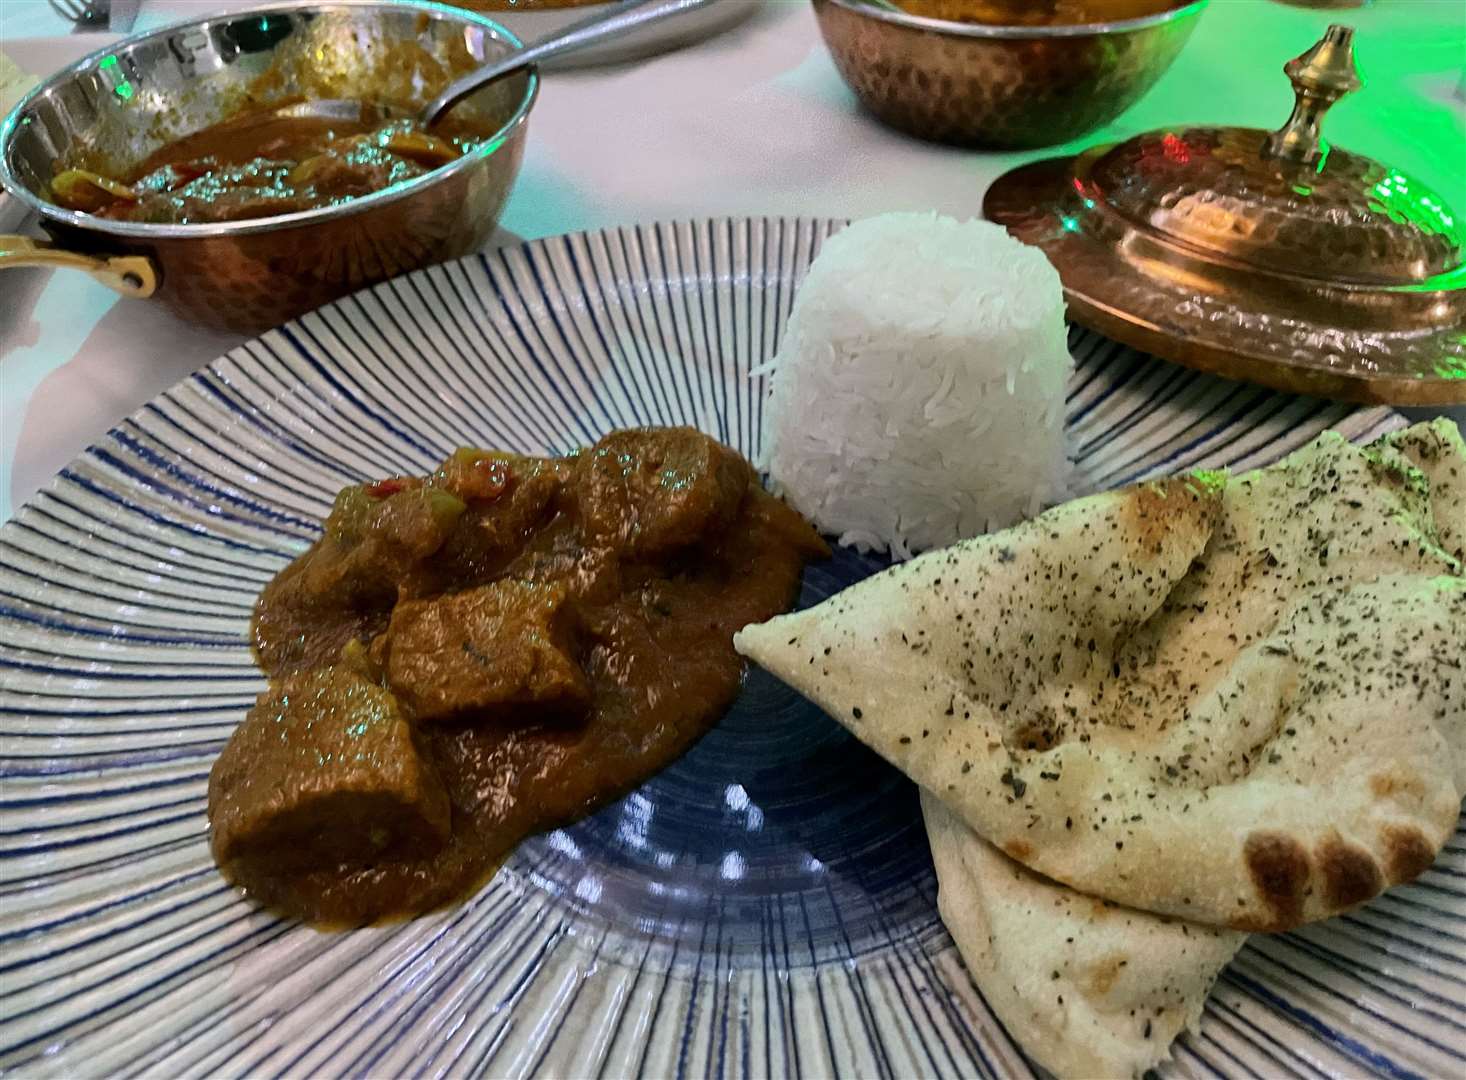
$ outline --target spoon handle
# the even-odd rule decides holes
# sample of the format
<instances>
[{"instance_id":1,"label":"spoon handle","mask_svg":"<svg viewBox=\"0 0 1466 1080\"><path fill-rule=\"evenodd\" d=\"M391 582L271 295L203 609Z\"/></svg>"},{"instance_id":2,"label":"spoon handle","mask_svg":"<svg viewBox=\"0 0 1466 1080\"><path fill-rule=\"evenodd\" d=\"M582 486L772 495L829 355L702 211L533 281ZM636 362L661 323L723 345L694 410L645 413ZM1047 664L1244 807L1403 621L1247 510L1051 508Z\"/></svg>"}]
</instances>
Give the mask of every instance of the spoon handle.
<instances>
[{"instance_id":1,"label":"spoon handle","mask_svg":"<svg viewBox=\"0 0 1466 1080\"><path fill-rule=\"evenodd\" d=\"M738 2L738 0L633 0L616 6L612 12L584 19L545 39L457 79L422 109L421 117L425 126L431 126L449 109L464 97L492 82L557 56L623 35L643 25L718 2Z\"/></svg>"}]
</instances>

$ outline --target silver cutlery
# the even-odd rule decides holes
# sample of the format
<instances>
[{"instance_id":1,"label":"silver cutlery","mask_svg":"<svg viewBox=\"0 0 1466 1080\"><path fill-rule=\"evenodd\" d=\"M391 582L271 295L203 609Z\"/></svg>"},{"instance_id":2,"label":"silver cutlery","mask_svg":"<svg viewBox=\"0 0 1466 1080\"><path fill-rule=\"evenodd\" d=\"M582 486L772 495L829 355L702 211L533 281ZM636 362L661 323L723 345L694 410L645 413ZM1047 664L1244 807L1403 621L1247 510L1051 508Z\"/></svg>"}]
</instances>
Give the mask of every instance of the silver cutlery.
<instances>
[{"instance_id":1,"label":"silver cutlery","mask_svg":"<svg viewBox=\"0 0 1466 1080\"><path fill-rule=\"evenodd\" d=\"M109 14L110 0L48 0L50 7L63 18L70 22L79 30L101 30L107 28Z\"/></svg>"},{"instance_id":2,"label":"silver cutlery","mask_svg":"<svg viewBox=\"0 0 1466 1080\"><path fill-rule=\"evenodd\" d=\"M457 79L417 113L423 127L430 127L459 100L488 84L560 55L620 37L644 25L706 6L716 0L633 0L616 6L609 13L590 16L550 36ZM364 107L362 102L353 100L321 99L297 103L278 110L280 116L322 118L332 120L358 120L365 114L378 115L380 106Z\"/></svg>"},{"instance_id":3,"label":"silver cutlery","mask_svg":"<svg viewBox=\"0 0 1466 1080\"><path fill-rule=\"evenodd\" d=\"M73 24L74 30L82 32L103 31L126 33L130 31L136 19L142 0L48 0L49 6L64 19Z\"/></svg>"}]
</instances>

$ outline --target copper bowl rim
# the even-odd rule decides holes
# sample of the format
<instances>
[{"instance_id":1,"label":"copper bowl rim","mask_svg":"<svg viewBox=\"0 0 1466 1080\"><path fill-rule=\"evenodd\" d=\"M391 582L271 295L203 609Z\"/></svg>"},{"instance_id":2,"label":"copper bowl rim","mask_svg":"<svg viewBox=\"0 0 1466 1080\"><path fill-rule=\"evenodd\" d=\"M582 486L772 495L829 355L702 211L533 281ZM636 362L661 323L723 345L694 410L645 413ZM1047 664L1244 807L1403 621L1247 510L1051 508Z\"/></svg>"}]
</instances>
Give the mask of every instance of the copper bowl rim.
<instances>
[{"instance_id":1,"label":"copper bowl rim","mask_svg":"<svg viewBox=\"0 0 1466 1080\"><path fill-rule=\"evenodd\" d=\"M1129 33L1150 28L1197 15L1210 4L1210 0L1193 0L1154 14L1129 19L1090 23L1044 26L992 25L952 21L920 16L864 0L824 0L830 4L855 14L895 25L935 32L956 37L999 40L1030 40L1094 36Z\"/></svg>"},{"instance_id":2,"label":"copper bowl rim","mask_svg":"<svg viewBox=\"0 0 1466 1080\"><path fill-rule=\"evenodd\" d=\"M9 151L23 111L35 100L119 49L194 27L224 21L232 22L254 16L305 10L340 9L417 11L484 28L515 50L523 50L523 41L502 25L473 11L427 0L289 0L222 14L216 13L174 23L116 41L66 66L24 95L0 125L0 187L43 218L83 230L142 240L220 238L310 226L329 220L352 216L414 195L484 160L506 142L525 121L538 95L539 77L536 69L529 69L525 94L508 120L478 148L453 162L405 182L331 206L241 221L185 224L153 224L110 220L86 213L66 210L37 196L21 183L10 168Z\"/></svg>"}]
</instances>

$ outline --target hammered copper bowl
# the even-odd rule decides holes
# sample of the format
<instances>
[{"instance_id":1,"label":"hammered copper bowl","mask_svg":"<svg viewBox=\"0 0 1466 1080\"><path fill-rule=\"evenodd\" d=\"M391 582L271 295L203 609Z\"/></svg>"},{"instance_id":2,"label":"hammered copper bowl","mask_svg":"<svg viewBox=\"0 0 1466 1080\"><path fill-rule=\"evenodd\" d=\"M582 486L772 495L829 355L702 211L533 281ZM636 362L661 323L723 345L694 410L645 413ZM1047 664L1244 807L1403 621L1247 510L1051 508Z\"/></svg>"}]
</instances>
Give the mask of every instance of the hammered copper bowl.
<instances>
[{"instance_id":1,"label":"hammered copper bowl","mask_svg":"<svg viewBox=\"0 0 1466 1080\"><path fill-rule=\"evenodd\" d=\"M457 110L492 136L459 160L413 180L364 197L316 210L231 223L170 225L114 221L63 209L48 201L53 173L72 165L124 172L153 150L241 110L308 97L366 99L411 107L430 98L457 75L523 47L513 35L485 17L433 3L393 2L285 3L178 24L118 43L61 71L22 100L0 130L0 183L38 214L53 246L0 237L0 263L75 266L132 295L151 295L191 322L246 333L258 332L374 282L476 250L492 231L521 164L527 119L539 85L532 72L502 80L467 99Z\"/></svg>"},{"instance_id":2,"label":"hammered copper bowl","mask_svg":"<svg viewBox=\"0 0 1466 1080\"><path fill-rule=\"evenodd\" d=\"M874 0L813 0L820 30L841 75L867 109L886 124L926 140L991 149L1023 149L1066 143L1110 122L1138 100L1168 68L1190 36L1208 0L1177 3L1156 13L1114 22L1073 25L991 25L935 19L878 5Z\"/></svg>"}]
</instances>

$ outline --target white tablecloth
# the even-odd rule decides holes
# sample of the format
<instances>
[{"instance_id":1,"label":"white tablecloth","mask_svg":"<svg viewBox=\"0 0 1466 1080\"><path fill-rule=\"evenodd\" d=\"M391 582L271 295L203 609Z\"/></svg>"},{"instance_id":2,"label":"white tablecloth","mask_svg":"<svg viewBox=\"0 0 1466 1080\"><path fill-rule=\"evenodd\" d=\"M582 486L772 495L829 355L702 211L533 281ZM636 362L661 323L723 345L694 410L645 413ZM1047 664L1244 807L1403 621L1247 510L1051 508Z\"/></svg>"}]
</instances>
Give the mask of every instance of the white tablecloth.
<instances>
[{"instance_id":1,"label":"white tablecloth","mask_svg":"<svg viewBox=\"0 0 1466 1080\"><path fill-rule=\"evenodd\" d=\"M932 209L961 216L977 215L987 183L1017 162L1050 153L986 154L924 144L885 129L860 112L823 49L809 5L803 0L722 0L726 3L761 3L754 18L716 38L642 63L550 74L534 112L524 170L503 218L500 241L632 222L719 215L811 215L856 217L894 209ZM1186 51L1150 94L1112 126L1083 140L1113 139L1167 124L1222 123L1274 128L1286 117L1292 98L1280 65L1315 41L1330 20L1353 24L1368 88L1337 107L1327 121L1331 141L1384 160L1430 184L1466 214L1466 8L1462 0L1382 0L1362 9L1332 11L1287 7L1265 0L1214 0ZM0 273L0 521L109 426L240 339L187 326L152 303L124 300L80 274L17 270ZM0 47L26 70L42 75L106 41L89 34L56 39L66 29L41 0L0 0ZM193 13L247 6L210 0L144 0L138 31Z\"/></svg>"}]
</instances>

